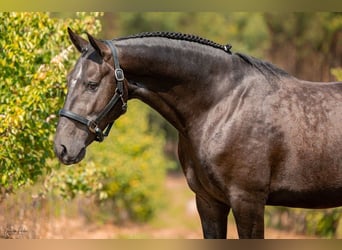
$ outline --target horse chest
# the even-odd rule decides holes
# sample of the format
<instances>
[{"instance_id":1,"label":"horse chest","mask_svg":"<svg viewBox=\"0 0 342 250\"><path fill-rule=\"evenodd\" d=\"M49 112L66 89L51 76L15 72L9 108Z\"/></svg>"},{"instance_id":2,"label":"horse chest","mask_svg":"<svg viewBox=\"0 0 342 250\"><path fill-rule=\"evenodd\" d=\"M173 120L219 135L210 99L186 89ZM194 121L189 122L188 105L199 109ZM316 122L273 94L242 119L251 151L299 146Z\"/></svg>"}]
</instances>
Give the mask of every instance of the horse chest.
<instances>
[{"instance_id":1,"label":"horse chest","mask_svg":"<svg viewBox=\"0 0 342 250\"><path fill-rule=\"evenodd\" d=\"M209 196L226 203L228 202L227 197L225 193L225 188L227 185L223 179L223 177L217 169L203 156L199 155L198 147L191 143L188 139L184 139L184 137L180 137L179 144L179 159L181 163L187 182L189 186L196 194L200 194L203 196Z\"/></svg>"}]
</instances>

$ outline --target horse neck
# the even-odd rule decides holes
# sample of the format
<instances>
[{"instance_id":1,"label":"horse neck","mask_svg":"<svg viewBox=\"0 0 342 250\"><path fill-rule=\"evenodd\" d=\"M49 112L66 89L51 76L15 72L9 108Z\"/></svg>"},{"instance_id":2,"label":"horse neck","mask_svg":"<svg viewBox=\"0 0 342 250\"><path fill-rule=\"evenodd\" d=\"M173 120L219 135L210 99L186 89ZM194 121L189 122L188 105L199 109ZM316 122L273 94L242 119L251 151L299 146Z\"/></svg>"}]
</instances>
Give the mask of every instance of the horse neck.
<instances>
[{"instance_id":1,"label":"horse neck","mask_svg":"<svg viewBox=\"0 0 342 250\"><path fill-rule=\"evenodd\" d=\"M116 41L115 44L118 50L120 63L129 82L129 98L137 98L149 105L162 115L180 131L186 130L190 119L194 117L200 117L219 97L218 89L216 85L221 83L229 70L230 56L222 50L191 42L181 41L176 41L165 38L136 38L132 39Z\"/></svg>"}]
</instances>

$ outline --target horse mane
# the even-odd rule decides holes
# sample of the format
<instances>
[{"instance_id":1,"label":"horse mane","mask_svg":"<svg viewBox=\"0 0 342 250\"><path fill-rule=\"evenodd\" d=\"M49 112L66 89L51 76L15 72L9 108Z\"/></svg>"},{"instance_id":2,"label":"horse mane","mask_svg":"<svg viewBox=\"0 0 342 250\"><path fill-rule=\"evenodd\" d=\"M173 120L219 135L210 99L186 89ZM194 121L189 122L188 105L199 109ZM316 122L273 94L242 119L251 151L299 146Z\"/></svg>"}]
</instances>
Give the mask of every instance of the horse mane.
<instances>
[{"instance_id":1,"label":"horse mane","mask_svg":"<svg viewBox=\"0 0 342 250\"><path fill-rule=\"evenodd\" d=\"M191 42L195 42L201 44L206 45L223 50L228 53L232 54L230 50L232 47L230 44L224 45L219 44L210 40L194 35L190 34L185 34L177 32L170 32L159 31L155 32L145 32L132 35L129 36L116 39L117 40L122 40L134 38L156 37L159 37L177 40L182 40Z\"/></svg>"},{"instance_id":2,"label":"horse mane","mask_svg":"<svg viewBox=\"0 0 342 250\"><path fill-rule=\"evenodd\" d=\"M123 37L115 39L113 39L118 41L122 40L138 38L153 37L159 37L177 40L182 40L191 42L195 42L201 44L210 46L219 49L223 50L229 54L232 54L231 50L232 46L230 44L224 45L219 44L210 40L191 34L187 34L176 32L156 31L158 32L144 32ZM263 74L270 73L267 75L271 75L276 77L281 76L290 76L287 72L279 68L272 64L253 57L249 56L239 53L233 53L242 59L248 64L257 69Z\"/></svg>"},{"instance_id":3,"label":"horse mane","mask_svg":"<svg viewBox=\"0 0 342 250\"><path fill-rule=\"evenodd\" d=\"M242 59L248 64L257 69L263 74L266 75L266 73L268 73L272 75L277 77L280 76L291 76L287 72L268 62L255 58L254 57L239 53L233 53L238 56Z\"/></svg>"}]
</instances>

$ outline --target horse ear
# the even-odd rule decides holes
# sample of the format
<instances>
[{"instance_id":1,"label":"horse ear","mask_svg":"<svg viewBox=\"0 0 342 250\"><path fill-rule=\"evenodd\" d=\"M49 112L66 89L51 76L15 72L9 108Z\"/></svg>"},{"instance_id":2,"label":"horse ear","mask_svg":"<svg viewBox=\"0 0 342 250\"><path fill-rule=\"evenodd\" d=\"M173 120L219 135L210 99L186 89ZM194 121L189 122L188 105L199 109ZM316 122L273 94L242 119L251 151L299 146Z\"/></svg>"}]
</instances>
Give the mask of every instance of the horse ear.
<instances>
[{"instance_id":1,"label":"horse ear","mask_svg":"<svg viewBox=\"0 0 342 250\"><path fill-rule=\"evenodd\" d=\"M89 42L84 39L80 36L75 33L68 27L68 31L69 37L73 44L74 44L78 51L82 53L85 49Z\"/></svg>"},{"instance_id":2,"label":"horse ear","mask_svg":"<svg viewBox=\"0 0 342 250\"><path fill-rule=\"evenodd\" d=\"M110 54L111 54L110 50L107 45L106 46L104 42L95 38L91 35L88 33L87 32L88 39L90 43L92 46L103 59L106 60L110 58Z\"/></svg>"}]
</instances>

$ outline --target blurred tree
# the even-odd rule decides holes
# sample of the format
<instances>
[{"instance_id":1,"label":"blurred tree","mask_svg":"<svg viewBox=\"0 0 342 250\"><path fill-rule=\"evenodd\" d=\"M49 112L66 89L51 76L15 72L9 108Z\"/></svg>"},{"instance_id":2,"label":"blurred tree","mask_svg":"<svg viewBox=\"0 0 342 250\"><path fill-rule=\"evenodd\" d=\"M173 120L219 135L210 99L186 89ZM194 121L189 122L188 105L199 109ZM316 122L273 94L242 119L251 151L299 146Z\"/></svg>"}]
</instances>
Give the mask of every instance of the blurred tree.
<instances>
[{"instance_id":1,"label":"blurred tree","mask_svg":"<svg viewBox=\"0 0 342 250\"><path fill-rule=\"evenodd\" d=\"M336 67L341 67L342 63L342 13L307 12L301 13L265 13L264 16L270 35L270 46L267 54L271 61L277 64L296 76L303 79L315 81L332 81L336 79L330 74L330 69Z\"/></svg>"}]
</instances>

